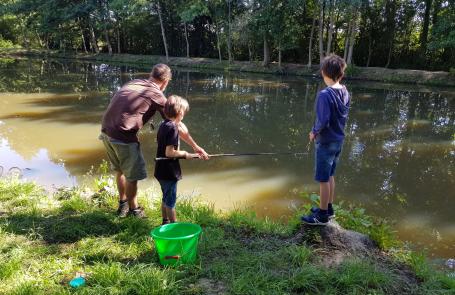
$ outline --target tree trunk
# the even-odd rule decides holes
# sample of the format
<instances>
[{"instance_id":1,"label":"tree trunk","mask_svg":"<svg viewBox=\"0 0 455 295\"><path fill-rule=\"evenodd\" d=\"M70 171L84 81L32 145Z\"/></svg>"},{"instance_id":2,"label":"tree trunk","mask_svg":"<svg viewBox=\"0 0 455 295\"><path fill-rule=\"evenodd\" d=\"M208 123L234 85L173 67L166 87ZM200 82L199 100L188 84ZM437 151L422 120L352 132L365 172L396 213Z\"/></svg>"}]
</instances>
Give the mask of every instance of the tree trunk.
<instances>
[{"instance_id":1,"label":"tree trunk","mask_svg":"<svg viewBox=\"0 0 455 295\"><path fill-rule=\"evenodd\" d=\"M396 23L397 6L398 4L396 0L387 0L385 4L385 27L387 31L389 50L387 61L385 67L389 67L393 50L394 40L396 28L397 24Z\"/></svg>"},{"instance_id":2,"label":"tree trunk","mask_svg":"<svg viewBox=\"0 0 455 295\"><path fill-rule=\"evenodd\" d=\"M50 50L49 43L49 38L47 34L46 33L45 41L46 49L49 50Z\"/></svg>"},{"instance_id":3,"label":"tree trunk","mask_svg":"<svg viewBox=\"0 0 455 295\"><path fill-rule=\"evenodd\" d=\"M94 30L92 25L90 23L89 27L90 25L90 34L91 38L92 48L95 52L97 54L99 53L99 49L98 47L96 38Z\"/></svg>"},{"instance_id":4,"label":"tree trunk","mask_svg":"<svg viewBox=\"0 0 455 295\"><path fill-rule=\"evenodd\" d=\"M186 46L186 57L189 58L190 56L190 51L188 38L187 25L185 21L184 24L184 30L185 34Z\"/></svg>"},{"instance_id":5,"label":"tree trunk","mask_svg":"<svg viewBox=\"0 0 455 295\"><path fill-rule=\"evenodd\" d=\"M351 28L351 34L349 42L349 47L347 59L347 63L349 66L352 62L352 57L355 40L356 30L357 23L356 19L357 15L358 14L354 13L353 24Z\"/></svg>"},{"instance_id":6,"label":"tree trunk","mask_svg":"<svg viewBox=\"0 0 455 295\"><path fill-rule=\"evenodd\" d=\"M281 42L280 40L278 47L278 67L281 68L282 52L281 46Z\"/></svg>"},{"instance_id":7,"label":"tree trunk","mask_svg":"<svg viewBox=\"0 0 455 295\"><path fill-rule=\"evenodd\" d=\"M217 39L217 46L219 58L220 63L222 61L221 48L220 43L220 39L219 35L218 26L216 25L215 31Z\"/></svg>"},{"instance_id":8,"label":"tree trunk","mask_svg":"<svg viewBox=\"0 0 455 295\"><path fill-rule=\"evenodd\" d=\"M389 51L388 56L387 62L385 66L385 68L388 68L390 64L391 60L391 58L393 50L393 38L390 43Z\"/></svg>"},{"instance_id":9,"label":"tree trunk","mask_svg":"<svg viewBox=\"0 0 455 295\"><path fill-rule=\"evenodd\" d=\"M425 0L425 9L423 27L420 36L420 50L422 55L424 55L426 51L427 47L428 33L429 29L430 17L430 12L432 4L432 0Z\"/></svg>"},{"instance_id":10,"label":"tree trunk","mask_svg":"<svg viewBox=\"0 0 455 295\"><path fill-rule=\"evenodd\" d=\"M352 23L352 19L348 24L348 28L346 32L345 40L344 53L343 57L345 61L347 58L347 57L349 46L349 41L351 33Z\"/></svg>"},{"instance_id":11,"label":"tree trunk","mask_svg":"<svg viewBox=\"0 0 455 295\"><path fill-rule=\"evenodd\" d=\"M116 28L117 38L117 53L120 54L121 52L121 45L120 30L120 24L118 23Z\"/></svg>"},{"instance_id":12,"label":"tree trunk","mask_svg":"<svg viewBox=\"0 0 455 295\"><path fill-rule=\"evenodd\" d=\"M266 65L267 67L270 61L270 54L267 39L266 33L265 32L263 37L264 39L264 45L263 51L264 49L263 64L261 64L265 67Z\"/></svg>"},{"instance_id":13,"label":"tree trunk","mask_svg":"<svg viewBox=\"0 0 455 295\"><path fill-rule=\"evenodd\" d=\"M324 9L324 4L325 0L322 0L321 3L320 7L319 22L319 30L318 34L319 42L319 49L320 63L321 65L324 58L324 57L323 38L323 27Z\"/></svg>"},{"instance_id":14,"label":"tree trunk","mask_svg":"<svg viewBox=\"0 0 455 295\"><path fill-rule=\"evenodd\" d=\"M85 53L89 52L87 50L85 37L83 31L81 27L81 34L83 46L84 51Z\"/></svg>"},{"instance_id":15,"label":"tree trunk","mask_svg":"<svg viewBox=\"0 0 455 295\"><path fill-rule=\"evenodd\" d=\"M169 62L169 57L168 50L165 33L162 17L161 12L160 5L158 1L156 4L156 6L158 15L161 28L163 42L165 50L166 58L166 62Z\"/></svg>"},{"instance_id":16,"label":"tree trunk","mask_svg":"<svg viewBox=\"0 0 455 295\"><path fill-rule=\"evenodd\" d=\"M227 0L228 2L228 43L228 55L229 63L232 63L233 59L232 52L232 48L231 31L231 0Z\"/></svg>"},{"instance_id":17,"label":"tree trunk","mask_svg":"<svg viewBox=\"0 0 455 295\"><path fill-rule=\"evenodd\" d=\"M37 30L35 30L35 33L37 37L38 41L40 45L40 48L43 48L44 47L44 43Z\"/></svg>"},{"instance_id":18,"label":"tree trunk","mask_svg":"<svg viewBox=\"0 0 455 295\"><path fill-rule=\"evenodd\" d=\"M331 53L331 46L333 34L334 20L334 16L333 18L335 7L335 0L331 0L330 9L330 17L328 33L327 48L327 55Z\"/></svg>"},{"instance_id":19,"label":"tree trunk","mask_svg":"<svg viewBox=\"0 0 455 295\"><path fill-rule=\"evenodd\" d=\"M340 16L340 13L337 13L336 16L334 24L333 36L332 41L333 44L331 52L336 52L339 50L338 41L337 43L338 37L338 32L339 26L337 26L335 25L339 23Z\"/></svg>"},{"instance_id":20,"label":"tree trunk","mask_svg":"<svg viewBox=\"0 0 455 295\"><path fill-rule=\"evenodd\" d=\"M106 26L105 25L104 32L104 33L106 41L108 48L109 55L112 55L113 52L111 43L110 42L109 34Z\"/></svg>"},{"instance_id":21,"label":"tree trunk","mask_svg":"<svg viewBox=\"0 0 455 295\"><path fill-rule=\"evenodd\" d=\"M129 48L127 43L128 37L123 26L121 28L121 35L122 39L121 44L121 48L123 48L123 50L126 54L128 52L128 48Z\"/></svg>"},{"instance_id":22,"label":"tree trunk","mask_svg":"<svg viewBox=\"0 0 455 295\"><path fill-rule=\"evenodd\" d=\"M315 26L316 20L316 18L314 18L312 24L312 26L310 36L308 51L308 67L311 68L312 62L312 53L313 39Z\"/></svg>"},{"instance_id":23,"label":"tree trunk","mask_svg":"<svg viewBox=\"0 0 455 295\"><path fill-rule=\"evenodd\" d=\"M367 60L366 67L369 67L371 59L373 48L373 43L371 33L370 31L369 41L368 56Z\"/></svg>"},{"instance_id":24,"label":"tree trunk","mask_svg":"<svg viewBox=\"0 0 455 295\"><path fill-rule=\"evenodd\" d=\"M253 60L253 55L251 46L251 42L248 41L248 48L249 58L249 62L252 62Z\"/></svg>"}]
</instances>

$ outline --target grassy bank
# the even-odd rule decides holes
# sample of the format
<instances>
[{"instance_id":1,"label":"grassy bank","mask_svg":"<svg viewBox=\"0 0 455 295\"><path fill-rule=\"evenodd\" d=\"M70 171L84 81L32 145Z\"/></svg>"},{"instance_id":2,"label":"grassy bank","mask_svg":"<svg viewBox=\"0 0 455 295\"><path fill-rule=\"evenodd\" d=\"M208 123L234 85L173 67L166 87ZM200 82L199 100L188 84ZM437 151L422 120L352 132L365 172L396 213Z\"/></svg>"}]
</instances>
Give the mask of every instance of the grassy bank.
<instances>
[{"instance_id":1,"label":"grassy bank","mask_svg":"<svg viewBox=\"0 0 455 295\"><path fill-rule=\"evenodd\" d=\"M248 62L236 61L230 65L227 61L220 61L216 59L204 58L196 58L170 57L168 62L163 56L119 54L108 55L104 54L62 53L64 52L33 49L29 50L21 49L0 49L0 56L24 56L53 58L72 59L120 64L124 64L137 65L149 67L154 64L164 62L172 66L176 66L200 69L211 69L218 70L287 75L308 76L314 77L319 75L319 69L317 65L309 68L305 65L299 64L282 63L282 67L278 67L278 63L271 63L268 67L263 67L259 61L253 62ZM346 75L346 79L400 83L406 83L427 85L448 86L455 86L455 75L452 73L439 71L435 72L416 70L394 69L371 67L357 67L353 66L348 68Z\"/></svg>"},{"instance_id":2,"label":"grassy bank","mask_svg":"<svg viewBox=\"0 0 455 295\"><path fill-rule=\"evenodd\" d=\"M383 249L367 257L350 256L339 263L327 265L328 256L332 250L321 246L318 228L302 232L297 217L305 208L291 216L287 224L257 219L252 211L238 210L224 214L217 212L212 206L179 195L178 212L180 220L197 223L203 227L203 234L199 247L199 258L195 265L165 268L159 265L153 242L149 238L150 231L160 224L159 195L154 188L141 191L139 198L150 218L142 220L131 218L119 219L114 214L116 203L112 177L104 175L94 180L93 185L69 189L62 189L52 195L33 183L22 183L15 179L0 179L0 294L249 294L455 294L455 280L442 273L433 271L422 256L406 250L395 240L388 224L368 217L362 209L338 208L337 218L342 225L369 234ZM87 275L87 286L72 290L68 284L78 271Z\"/></svg>"}]
</instances>

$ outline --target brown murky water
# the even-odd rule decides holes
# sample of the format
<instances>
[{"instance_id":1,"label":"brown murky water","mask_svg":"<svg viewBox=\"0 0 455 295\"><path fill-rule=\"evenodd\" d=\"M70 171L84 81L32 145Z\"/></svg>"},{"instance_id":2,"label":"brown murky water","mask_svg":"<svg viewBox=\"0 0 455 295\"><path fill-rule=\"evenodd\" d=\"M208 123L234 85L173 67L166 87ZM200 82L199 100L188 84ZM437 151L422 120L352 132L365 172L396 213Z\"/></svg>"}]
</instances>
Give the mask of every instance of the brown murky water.
<instances>
[{"instance_id":1,"label":"brown murky water","mask_svg":"<svg viewBox=\"0 0 455 295\"><path fill-rule=\"evenodd\" d=\"M337 175L337 194L339 199L361 203L369 213L395 220L399 236L436 257L447 258L455 256L455 89L358 82L347 82L353 101L347 128L348 133ZM35 60L0 60L0 162L5 174L13 167L22 168L24 178L34 180L49 187L77 184L92 165L98 165L104 157L104 149L97 139L101 117L113 93L124 83L136 77L147 77L147 69L110 66L101 64L54 62ZM307 135L314 119L313 108L316 92L322 86L319 80L234 73L213 72L209 73L177 70L166 94L177 94L188 98L191 109L185 120L197 142L211 153L275 152L306 151ZM188 195L199 195L221 209L250 205L261 216L285 218L302 203L301 192L316 192L319 186L313 179L313 154L305 156L280 156L215 158L207 162L187 161L183 163L184 178L179 185L179 192ZM155 149L155 134L147 126L141 133L143 150L152 176ZM141 183L142 187L157 185L153 178ZM160 119L154 118L155 127Z\"/></svg>"}]
</instances>

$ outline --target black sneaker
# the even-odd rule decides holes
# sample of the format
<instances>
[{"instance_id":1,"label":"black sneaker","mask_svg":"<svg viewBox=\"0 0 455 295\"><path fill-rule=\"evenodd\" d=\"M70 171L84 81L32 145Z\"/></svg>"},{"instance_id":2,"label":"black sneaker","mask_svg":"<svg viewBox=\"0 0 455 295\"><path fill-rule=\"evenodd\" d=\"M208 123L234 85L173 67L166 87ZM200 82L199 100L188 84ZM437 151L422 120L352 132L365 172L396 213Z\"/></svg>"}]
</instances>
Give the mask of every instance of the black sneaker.
<instances>
[{"instance_id":1,"label":"black sneaker","mask_svg":"<svg viewBox=\"0 0 455 295\"><path fill-rule=\"evenodd\" d=\"M329 219L328 214L322 214L319 210L318 212L310 214L311 215L303 216L301 217L301 221L306 224L311 225L327 225L329 221Z\"/></svg>"},{"instance_id":2,"label":"black sneaker","mask_svg":"<svg viewBox=\"0 0 455 295\"><path fill-rule=\"evenodd\" d=\"M331 219L335 218L335 215L333 207L329 207L328 210L328 215L329 219ZM320 208L318 207L312 207L310 211L313 213L315 213L319 212Z\"/></svg>"},{"instance_id":3,"label":"black sneaker","mask_svg":"<svg viewBox=\"0 0 455 295\"><path fill-rule=\"evenodd\" d=\"M117 215L122 218L127 216L129 210L129 206L127 201L119 201L119 205L117 211Z\"/></svg>"},{"instance_id":4,"label":"black sneaker","mask_svg":"<svg viewBox=\"0 0 455 295\"><path fill-rule=\"evenodd\" d=\"M127 215L139 218L147 218L146 214L145 213L143 208L142 207L138 207L135 209L131 210L131 209L129 210Z\"/></svg>"},{"instance_id":5,"label":"black sneaker","mask_svg":"<svg viewBox=\"0 0 455 295\"><path fill-rule=\"evenodd\" d=\"M162 224L160 225L165 225L170 223L170 220L168 219L163 219Z\"/></svg>"}]
</instances>

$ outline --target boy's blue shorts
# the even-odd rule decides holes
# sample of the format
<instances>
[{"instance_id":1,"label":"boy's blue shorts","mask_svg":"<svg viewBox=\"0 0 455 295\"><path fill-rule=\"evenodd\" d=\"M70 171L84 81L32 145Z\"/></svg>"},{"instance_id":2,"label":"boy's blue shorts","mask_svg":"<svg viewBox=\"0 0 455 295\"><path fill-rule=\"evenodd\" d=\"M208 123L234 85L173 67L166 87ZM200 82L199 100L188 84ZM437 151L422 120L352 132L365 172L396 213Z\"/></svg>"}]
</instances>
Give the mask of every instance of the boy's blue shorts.
<instances>
[{"instance_id":1,"label":"boy's blue shorts","mask_svg":"<svg viewBox=\"0 0 455 295\"><path fill-rule=\"evenodd\" d=\"M177 180L158 180L160 184L163 195L163 196L162 200L166 207L170 208L171 209L175 208L176 202L177 184Z\"/></svg>"},{"instance_id":2,"label":"boy's blue shorts","mask_svg":"<svg viewBox=\"0 0 455 295\"><path fill-rule=\"evenodd\" d=\"M328 182L330 177L334 175L341 151L342 149L343 141L335 141L337 142L321 143L315 143L315 180L319 182Z\"/></svg>"}]
</instances>

